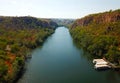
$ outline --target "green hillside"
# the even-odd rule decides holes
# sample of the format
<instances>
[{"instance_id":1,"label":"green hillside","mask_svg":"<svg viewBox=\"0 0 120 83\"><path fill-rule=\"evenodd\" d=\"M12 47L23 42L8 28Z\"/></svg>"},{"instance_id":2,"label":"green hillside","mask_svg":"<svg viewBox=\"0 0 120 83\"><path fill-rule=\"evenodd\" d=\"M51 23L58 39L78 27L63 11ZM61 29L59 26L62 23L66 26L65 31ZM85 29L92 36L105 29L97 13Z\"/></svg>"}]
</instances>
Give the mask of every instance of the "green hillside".
<instances>
[{"instance_id":1,"label":"green hillside","mask_svg":"<svg viewBox=\"0 0 120 83\"><path fill-rule=\"evenodd\" d=\"M70 29L71 34L74 40L75 41L82 47L90 53L92 53L90 54L96 58L105 58L111 62L116 63L118 65L120 65L120 11L119 9L114 11L111 10L107 12L95 14L93 14L83 17L85 18L78 19L76 20Z\"/></svg>"},{"instance_id":2,"label":"green hillside","mask_svg":"<svg viewBox=\"0 0 120 83\"><path fill-rule=\"evenodd\" d=\"M54 30L58 25L56 23L46 19L40 19L32 17L5 17L1 16L0 19L0 83L10 83L14 81L16 79L17 75L22 68L23 68L25 63L25 59L28 57L31 57L29 56L30 51L39 45L41 45L46 38L51 34L55 31Z\"/></svg>"}]
</instances>

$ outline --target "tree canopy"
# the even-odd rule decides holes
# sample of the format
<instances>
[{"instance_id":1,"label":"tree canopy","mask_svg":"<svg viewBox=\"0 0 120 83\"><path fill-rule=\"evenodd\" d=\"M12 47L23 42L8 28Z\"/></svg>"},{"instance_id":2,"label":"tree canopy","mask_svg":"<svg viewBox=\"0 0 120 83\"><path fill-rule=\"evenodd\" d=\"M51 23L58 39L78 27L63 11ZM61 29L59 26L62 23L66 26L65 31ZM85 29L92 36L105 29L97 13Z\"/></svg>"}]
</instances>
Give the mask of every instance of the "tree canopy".
<instances>
[{"instance_id":1,"label":"tree canopy","mask_svg":"<svg viewBox=\"0 0 120 83\"><path fill-rule=\"evenodd\" d=\"M103 12L105 13L92 14L81 19L76 20L72 26L70 30L72 36L75 41L78 42L79 46L81 46L95 57L101 58L105 57L108 60L119 65L120 65L120 10L114 10L116 11Z\"/></svg>"},{"instance_id":2,"label":"tree canopy","mask_svg":"<svg viewBox=\"0 0 120 83\"><path fill-rule=\"evenodd\" d=\"M9 83L13 82L21 68L23 68L24 64L25 64L25 60L30 52L30 50L31 50L35 48L39 45L43 45L42 44L47 37L54 32L54 30L58 25L50 20L44 19L40 19L32 17L2 17L1 15L0 20L0 83Z\"/></svg>"}]
</instances>

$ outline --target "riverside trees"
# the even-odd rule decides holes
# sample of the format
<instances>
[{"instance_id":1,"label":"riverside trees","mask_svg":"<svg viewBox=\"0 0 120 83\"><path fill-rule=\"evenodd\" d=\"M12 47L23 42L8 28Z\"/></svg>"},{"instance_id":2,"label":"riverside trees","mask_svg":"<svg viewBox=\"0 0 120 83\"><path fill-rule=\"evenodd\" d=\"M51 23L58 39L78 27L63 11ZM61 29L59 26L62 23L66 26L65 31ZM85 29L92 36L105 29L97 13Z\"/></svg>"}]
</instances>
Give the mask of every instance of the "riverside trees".
<instances>
[{"instance_id":1,"label":"riverside trees","mask_svg":"<svg viewBox=\"0 0 120 83\"><path fill-rule=\"evenodd\" d=\"M120 65L120 10L115 10L115 11L95 14L90 15L85 17L81 19L76 20L75 22L70 29L71 34L73 38L79 45L80 46L81 46L95 57L103 58L104 57L110 61L116 63Z\"/></svg>"},{"instance_id":2,"label":"riverside trees","mask_svg":"<svg viewBox=\"0 0 120 83\"><path fill-rule=\"evenodd\" d=\"M48 36L54 32L55 27L57 27L57 25L56 23L49 20L40 19L32 17L0 17L0 83L10 83L14 81L16 77L18 72L19 72L21 68L23 68L25 61L26 58L28 53L33 49L39 45L41 45ZM51 24L52 22L52 26Z\"/></svg>"}]
</instances>

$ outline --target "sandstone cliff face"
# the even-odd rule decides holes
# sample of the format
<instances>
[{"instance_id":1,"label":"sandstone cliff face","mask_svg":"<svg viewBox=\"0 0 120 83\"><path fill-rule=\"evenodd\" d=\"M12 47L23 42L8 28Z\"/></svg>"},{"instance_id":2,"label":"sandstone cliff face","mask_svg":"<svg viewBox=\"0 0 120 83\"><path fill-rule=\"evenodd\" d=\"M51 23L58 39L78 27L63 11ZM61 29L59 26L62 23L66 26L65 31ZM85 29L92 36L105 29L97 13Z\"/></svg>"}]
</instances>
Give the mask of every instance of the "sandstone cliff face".
<instances>
[{"instance_id":1,"label":"sandstone cliff face","mask_svg":"<svg viewBox=\"0 0 120 83\"><path fill-rule=\"evenodd\" d=\"M91 56L99 58L103 58L103 57L107 59L109 61L117 64L120 65L120 9L118 10L112 11L101 13L96 14L92 14L80 19L76 20L72 26L70 30L72 36L75 41L77 42L78 46L79 46L83 48L91 54Z\"/></svg>"},{"instance_id":2,"label":"sandstone cliff face","mask_svg":"<svg viewBox=\"0 0 120 83\"><path fill-rule=\"evenodd\" d=\"M118 10L112 11L101 13L96 14L92 14L80 19L77 19L72 26L72 28L75 28L77 26L85 26L92 23L98 23L96 24L105 23L113 22L120 21L120 9Z\"/></svg>"}]
</instances>

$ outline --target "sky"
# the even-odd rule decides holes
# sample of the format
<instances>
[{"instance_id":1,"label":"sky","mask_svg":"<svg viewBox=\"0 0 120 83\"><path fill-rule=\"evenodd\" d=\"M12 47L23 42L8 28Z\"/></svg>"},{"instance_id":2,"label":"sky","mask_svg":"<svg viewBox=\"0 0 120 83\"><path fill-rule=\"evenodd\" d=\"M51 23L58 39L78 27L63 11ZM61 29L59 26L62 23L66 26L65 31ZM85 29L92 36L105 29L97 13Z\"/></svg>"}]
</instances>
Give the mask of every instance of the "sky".
<instances>
[{"instance_id":1,"label":"sky","mask_svg":"<svg viewBox=\"0 0 120 83\"><path fill-rule=\"evenodd\" d=\"M97 13L111 10L120 9L120 0L0 0L0 16L30 16L42 18L80 18L93 13Z\"/></svg>"}]
</instances>

